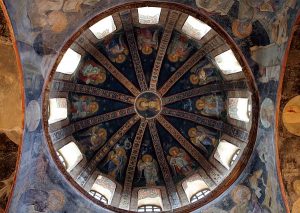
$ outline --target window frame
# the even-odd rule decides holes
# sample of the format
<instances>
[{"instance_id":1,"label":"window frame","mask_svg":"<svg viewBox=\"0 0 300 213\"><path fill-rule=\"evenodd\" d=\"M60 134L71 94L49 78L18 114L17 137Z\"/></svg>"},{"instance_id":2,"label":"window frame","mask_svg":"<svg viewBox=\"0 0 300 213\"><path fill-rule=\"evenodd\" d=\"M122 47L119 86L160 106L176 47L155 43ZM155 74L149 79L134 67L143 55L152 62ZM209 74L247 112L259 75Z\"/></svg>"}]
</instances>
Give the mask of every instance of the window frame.
<instances>
[{"instance_id":1,"label":"window frame","mask_svg":"<svg viewBox=\"0 0 300 213\"><path fill-rule=\"evenodd\" d=\"M155 205L141 205L143 206L139 206L137 210L137 212L161 212L162 210L163 209L159 206ZM149 210L151 211L148 211Z\"/></svg>"},{"instance_id":2,"label":"window frame","mask_svg":"<svg viewBox=\"0 0 300 213\"><path fill-rule=\"evenodd\" d=\"M190 203L196 202L197 201L201 199L211 192L211 190L207 188L205 189L203 189L199 191L193 195L192 195L190 199Z\"/></svg>"},{"instance_id":3,"label":"window frame","mask_svg":"<svg viewBox=\"0 0 300 213\"><path fill-rule=\"evenodd\" d=\"M104 195L99 192L95 190L91 190L90 189L89 194L95 198L97 200L107 205L108 205L108 200Z\"/></svg>"}]
</instances>

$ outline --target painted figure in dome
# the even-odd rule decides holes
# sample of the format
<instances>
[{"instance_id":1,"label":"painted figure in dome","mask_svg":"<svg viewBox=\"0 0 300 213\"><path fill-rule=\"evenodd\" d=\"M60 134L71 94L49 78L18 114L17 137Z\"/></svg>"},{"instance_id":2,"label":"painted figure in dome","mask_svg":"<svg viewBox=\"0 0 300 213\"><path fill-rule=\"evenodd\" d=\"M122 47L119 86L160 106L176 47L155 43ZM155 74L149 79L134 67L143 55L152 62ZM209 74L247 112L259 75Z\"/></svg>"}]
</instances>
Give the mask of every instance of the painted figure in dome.
<instances>
[{"instance_id":1,"label":"painted figure in dome","mask_svg":"<svg viewBox=\"0 0 300 213\"><path fill-rule=\"evenodd\" d=\"M121 34L118 39L108 39L104 41L107 53L108 53L108 56L111 61L117 63L121 63L125 62L126 58L129 53L128 47L126 45L122 36Z\"/></svg>"},{"instance_id":2,"label":"painted figure in dome","mask_svg":"<svg viewBox=\"0 0 300 213\"><path fill-rule=\"evenodd\" d=\"M168 59L169 61L174 63L179 61L182 62L186 60L190 53L192 48L189 44L189 40L187 37L180 35L176 34L173 39L167 51Z\"/></svg>"},{"instance_id":3,"label":"painted figure in dome","mask_svg":"<svg viewBox=\"0 0 300 213\"><path fill-rule=\"evenodd\" d=\"M99 109L99 105L96 101L96 98L91 96L74 96L72 97L74 101L71 102L70 111L71 114L73 119L82 118L84 118L92 115L96 113Z\"/></svg>"},{"instance_id":4,"label":"painted figure in dome","mask_svg":"<svg viewBox=\"0 0 300 213\"><path fill-rule=\"evenodd\" d=\"M104 144L107 139L107 132L105 128L98 126L94 126L81 134L80 136L85 137L87 137L81 141L86 142L90 144L91 144L91 149L94 150L98 149L99 148Z\"/></svg>"},{"instance_id":5,"label":"painted figure in dome","mask_svg":"<svg viewBox=\"0 0 300 213\"><path fill-rule=\"evenodd\" d=\"M153 34L150 29L144 28L142 28L137 31L137 37L138 49L145 55L150 55L153 51L153 49L157 50L158 46L158 30L156 30Z\"/></svg>"},{"instance_id":6,"label":"painted figure in dome","mask_svg":"<svg viewBox=\"0 0 300 213\"><path fill-rule=\"evenodd\" d=\"M147 154L146 154L144 155L143 155L141 160L139 160L138 165L138 170L141 176L143 173L146 180L146 185L156 185L156 181L158 181L158 166L157 162L151 155Z\"/></svg>"},{"instance_id":7,"label":"painted figure in dome","mask_svg":"<svg viewBox=\"0 0 300 213\"><path fill-rule=\"evenodd\" d=\"M196 146L202 150L207 153L212 150L207 150L211 147L211 149L213 149L217 144L217 139L216 137L217 133L211 131L203 127L199 126L198 125L195 129L194 127L189 129L188 134L192 143Z\"/></svg>"},{"instance_id":8,"label":"painted figure in dome","mask_svg":"<svg viewBox=\"0 0 300 213\"><path fill-rule=\"evenodd\" d=\"M173 172L175 176L182 175L187 176L192 170L192 161L188 154L182 149L175 146L169 149L169 154L167 157L168 160Z\"/></svg>"},{"instance_id":9,"label":"painted figure in dome","mask_svg":"<svg viewBox=\"0 0 300 213\"><path fill-rule=\"evenodd\" d=\"M146 98L138 98L137 101L136 106L139 111L142 111L151 110L155 112L159 112L161 109L161 104L159 99L156 99L150 100Z\"/></svg>"},{"instance_id":10,"label":"painted figure in dome","mask_svg":"<svg viewBox=\"0 0 300 213\"><path fill-rule=\"evenodd\" d=\"M198 99L195 104L196 105L196 109L199 110L200 114L207 116L218 117L220 117L221 113L225 111L225 105L224 101L222 97L217 95L211 95L209 96L205 96Z\"/></svg>"},{"instance_id":11,"label":"painted figure in dome","mask_svg":"<svg viewBox=\"0 0 300 213\"><path fill-rule=\"evenodd\" d=\"M212 82L219 80L220 79L216 76L214 76L214 69L212 68L204 68L196 67L191 70L190 81L193 85L204 85L209 83Z\"/></svg>"},{"instance_id":12,"label":"painted figure in dome","mask_svg":"<svg viewBox=\"0 0 300 213\"><path fill-rule=\"evenodd\" d=\"M121 177L124 169L127 162L127 158L126 151L123 147L119 146L117 146L114 150L110 151L107 157L107 159L104 165L107 169L108 171L108 175L116 179Z\"/></svg>"},{"instance_id":13,"label":"painted figure in dome","mask_svg":"<svg viewBox=\"0 0 300 213\"><path fill-rule=\"evenodd\" d=\"M86 84L96 85L104 83L106 79L106 73L105 69L101 66L92 61L87 61L79 72L78 76L80 80L84 82Z\"/></svg>"}]
</instances>

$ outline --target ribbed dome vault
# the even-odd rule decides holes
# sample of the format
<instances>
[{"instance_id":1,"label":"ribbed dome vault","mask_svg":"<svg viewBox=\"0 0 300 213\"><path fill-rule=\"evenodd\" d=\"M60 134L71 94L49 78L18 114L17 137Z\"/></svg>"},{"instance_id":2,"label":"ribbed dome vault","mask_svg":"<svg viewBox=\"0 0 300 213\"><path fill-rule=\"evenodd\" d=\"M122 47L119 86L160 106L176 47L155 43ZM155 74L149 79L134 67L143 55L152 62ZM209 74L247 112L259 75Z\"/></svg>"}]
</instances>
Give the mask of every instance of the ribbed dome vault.
<instances>
[{"instance_id":1,"label":"ribbed dome vault","mask_svg":"<svg viewBox=\"0 0 300 213\"><path fill-rule=\"evenodd\" d=\"M52 155L60 169L75 187L91 200L109 209L120 212L127 210L136 212L177 211L186 212L199 207L214 199L230 186L239 175L246 164L253 146L253 138L256 103L249 85L249 72L243 58L218 27L207 24L211 22L192 14L180 12L178 8L140 7L135 6L94 20L85 25L76 38L70 40L58 59L45 91L44 106L48 116L44 118L48 129L46 130Z\"/></svg>"}]
</instances>

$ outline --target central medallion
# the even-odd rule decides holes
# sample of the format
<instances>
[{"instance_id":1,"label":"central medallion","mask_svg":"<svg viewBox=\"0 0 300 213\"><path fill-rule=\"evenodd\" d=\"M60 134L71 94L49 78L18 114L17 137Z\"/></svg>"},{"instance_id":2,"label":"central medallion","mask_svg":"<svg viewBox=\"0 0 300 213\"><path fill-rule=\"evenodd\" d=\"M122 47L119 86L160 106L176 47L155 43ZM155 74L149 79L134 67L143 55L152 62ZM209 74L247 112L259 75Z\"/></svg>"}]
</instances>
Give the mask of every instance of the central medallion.
<instances>
[{"instance_id":1,"label":"central medallion","mask_svg":"<svg viewBox=\"0 0 300 213\"><path fill-rule=\"evenodd\" d=\"M150 91L146 91L137 96L136 100L135 101L135 109L139 116L144 117L142 118L150 119L155 117L161 112L162 108L162 104L160 96L154 92Z\"/></svg>"}]
</instances>

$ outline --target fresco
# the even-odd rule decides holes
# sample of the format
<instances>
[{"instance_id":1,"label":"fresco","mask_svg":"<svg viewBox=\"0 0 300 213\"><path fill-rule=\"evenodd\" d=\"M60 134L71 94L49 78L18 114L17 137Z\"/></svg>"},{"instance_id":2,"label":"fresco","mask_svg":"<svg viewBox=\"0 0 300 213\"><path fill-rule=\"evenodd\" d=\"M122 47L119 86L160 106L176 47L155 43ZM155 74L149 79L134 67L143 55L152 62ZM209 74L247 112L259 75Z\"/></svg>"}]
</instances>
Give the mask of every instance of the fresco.
<instances>
[{"instance_id":1,"label":"fresco","mask_svg":"<svg viewBox=\"0 0 300 213\"><path fill-rule=\"evenodd\" d=\"M191 0L183 1L178 0L174 2L191 7L199 7L202 11L207 11L208 16L221 25L228 34L230 34L247 59L256 81L261 101L268 99L267 104L261 106L266 112L260 119L260 123L254 156L248 165L244 173L231 189L226 192L215 202L204 207L203 212L241 212L245 211L262 212L285 212L283 201L278 184L274 153L274 105L277 101L275 97L282 58L287 44L287 40L299 6L299 1L267 1L255 3L246 0L242 1L229 0L225 1L211 1ZM24 70L24 82L26 101L26 107L32 99L41 104L41 93L45 74L54 62L58 51L69 37L77 31L78 27L97 14L121 2L115 1L58 1L54 2L45 0L41 1L28 1L4 0L12 20ZM21 164L15 190L9 212L55 211L60 212L72 211L76 212L89 211L87 212L107 211L102 208L83 198L78 192L68 185L65 179L56 168L52 159L47 151L45 139L41 129L41 125L36 125L39 127L27 129L24 134L24 143ZM126 40L117 36L115 44L107 44L111 61L119 68L123 65L127 71L130 66L130 54L126 54ZM161 86L177 68L176 64L184 63L184 59L188 58L187 53L192 54L192 50L178 42L180 47L170 47L169 54L171 59L164 69L170 71L159 84ZM165 142L166 155L173 156L168 152L172 147L180 149L178 144L171 141L169 145ZM195 102L186 101L184 108L195 107ZM114 168L114 163L110 160L112 166L107 170L117 172ZM191 167L186 157L177 158L185 162ZM298 182L295 182L294 191L298 193ZM186 156L186 154L178 151L172 154ZM41 195L39 197L33 196L26 196L34 193ZM119 151L121 157L114 156L120 159L126 157ZM154 54L156 50L153 43L152 49ZM210 77L209 68L205 74ZM189 79L189 74L181 79ZM295 207L299 203L296 198ZM185 168L182 172L184 177L184 171L189 170ZM198 85L190 82L191 86ZM74 115L81 112L76 110ZM45 62L48 66L42 66ZM106 83L109 77L107 73ZM81 83L87 83L84 79ZM57 210L52 206L57 206Z\"/></svg>"},{"instance_id":2,"label":"fresco","mask_svg":"<svg viewBox=\"0 0 300 213\"><path fill-rule=\"evenodd\" d=\"M85 61L85 62L82 67L77 74L78 75L78 79L86 84L89 84L97 86L97 85L102 84L105 82L106 78L106 73L105 69L101 66L100 66L93 61L92 60L90 61Z\"/></svg>"},{"instance_id":3,"label":"fresco","mask_svg":"<svg viewBox=\"0 0 300 213\"><path fill-rule=\"evenodd\" d=\"M291 212L294 213L299 211L299 203L300 195L299 191L300 169L300 157L299 152L300 148L299 139L299 124L298 120L299 104L299 92L300 72L299 74L300 67L298 62L299 60L299 42L300 28L295 26L295 29L288 54L286 68L283 78L282 85L281 97L277 104L279 109L278 120L278 140L277 140L279 156L279 160L283 182L283 186L287 196L287 199Z\"/></svg>"},{"instance_id":4,"label":"fresco","mask_svg":"<svg viewBox=\"0 0 300 213\"><path fill-rule=\"evenodd\" d=\"M213 95L209 96L205 96L198 99L197 100L195 104L196 109L198 110L200 114L207 116L216 117L220 117L222 113L224 113L225 108L225 104L223 98L220 96L216 96Z\"/></svg>"},{"instance_id":5,"label":"fresco","mask_svg":"<svg viewBox=\"0 0 300 213\"><path fill-rule=\"evenodd\" d=\"M17 164L19 159L19 149L22 145L22 136L24 120L23 110L22 95L23 95L21 79L21 72L18 66L18 57L15 50L16 46L14 44L15 41L10 28L10 21L6 18L8 17L5 9L1 3L0 5L0 71L0 78L1 82L0 87L0 212L4 213L8 207L10 198L11 198L18 166Z\"/></svg>"},{"instance_id":6,"label":"fresco","mask_svg":"<svg viewBox=\"0 0 300 213\"><path fill-rule=\"evenodd\" d=\"M284 125L287 130L291 133L295 135L300 136L300 123L299 119L300 105L300 96L295 96L297 97L292 98L285 106L283 110L283 114L282 116Z\"/></svg>"},{"instance_id":7,"label":"fresco","mask_svg":"<svg viewBox=\"0 0 300 213\"><path fill-rule=\"evenodd\" d=\"M96 98L92 96L72 96L72 102L71 102L69 110L68 110L71 114L72 119L77 120L75 119L88 117L96 113L99 109L99 104L100 103L96 102Z\"/></svg>"}]
</instances>

